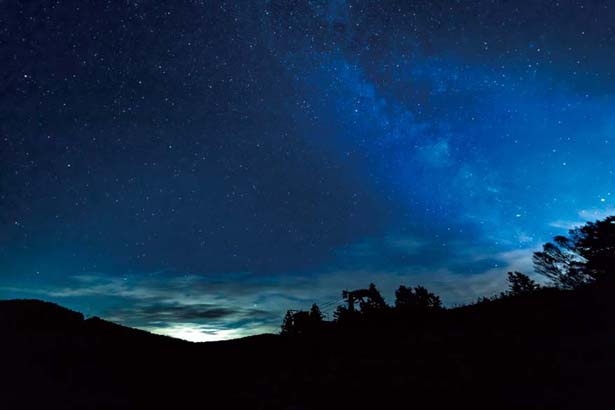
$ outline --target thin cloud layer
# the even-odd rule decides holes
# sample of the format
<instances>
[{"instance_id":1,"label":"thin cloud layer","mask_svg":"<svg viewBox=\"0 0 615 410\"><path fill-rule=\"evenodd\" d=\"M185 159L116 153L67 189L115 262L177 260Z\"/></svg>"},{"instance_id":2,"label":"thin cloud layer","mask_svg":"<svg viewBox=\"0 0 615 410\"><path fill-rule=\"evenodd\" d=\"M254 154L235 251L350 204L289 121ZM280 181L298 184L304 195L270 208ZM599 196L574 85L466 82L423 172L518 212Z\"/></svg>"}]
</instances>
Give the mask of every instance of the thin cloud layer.
<instances>
[{"instance_id":1,"label":"thin cloud layer","mask_svg":"<svg viewBox=\"0 0 615 410\"><path fill-rule=\"evenodd\" d=\"M373 238L346 248L340 253L336 267L319 271L270 276L236 273L230 281L228 274L212 275L182 274L167 272L129 275L118 277L102 272L93 272L72 276L65 286L50 286L33 289L4 286L0 290L14 295L33 294L78 309L99 300L108 301L103 307L87 313L130 326L195 341L218 340L260 333L277 332L286 309L307 309L313 303L319 304L330 319L335 306L343 303L340 290L364 287L373 281L380 288L387 301L392 304L394 291L401 284L426 286L441 296L446 304L450 306L471 302L482 296L492 296L505 288L505 270L531 271L531 248L497 253L481 252L480 247L469 249L454 242L450 242L446 259L424 259L439 254L427 251L441 242L431 243L414 238L397 235L383 238ZM378 261L374 264L374 255L379 255ZM359 267L361 263L373 265Z\"/></svg>"}]
</instances>

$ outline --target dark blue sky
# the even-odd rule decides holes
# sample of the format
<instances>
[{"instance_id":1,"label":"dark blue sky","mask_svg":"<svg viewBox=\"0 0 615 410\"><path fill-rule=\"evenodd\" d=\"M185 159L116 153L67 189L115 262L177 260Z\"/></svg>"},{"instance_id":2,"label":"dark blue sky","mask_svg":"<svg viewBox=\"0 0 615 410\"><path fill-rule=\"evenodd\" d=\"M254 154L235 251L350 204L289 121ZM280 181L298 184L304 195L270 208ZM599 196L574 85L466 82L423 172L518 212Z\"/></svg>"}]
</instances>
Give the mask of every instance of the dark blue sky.
<instances>
[{"instance_id":1,"label":"dark blue sky","mask_svg":"<svg viewBox=\"0 0 615 410\"><path fill-rule=\"evenodd\" d=\"M529 259L535 247L577 223L614 213L615 125L615 6L606 1L272 1L222 2L98 1L26 2L0 1L0 297L38 297L130 325L195 340L225 338L277 329L285 309L307 307L314 300L330 310L343 289L377 283L388 300L399 283L428 285L450 305L500 291L507 269L531 270Z\"/></svg>"}]
</instances>

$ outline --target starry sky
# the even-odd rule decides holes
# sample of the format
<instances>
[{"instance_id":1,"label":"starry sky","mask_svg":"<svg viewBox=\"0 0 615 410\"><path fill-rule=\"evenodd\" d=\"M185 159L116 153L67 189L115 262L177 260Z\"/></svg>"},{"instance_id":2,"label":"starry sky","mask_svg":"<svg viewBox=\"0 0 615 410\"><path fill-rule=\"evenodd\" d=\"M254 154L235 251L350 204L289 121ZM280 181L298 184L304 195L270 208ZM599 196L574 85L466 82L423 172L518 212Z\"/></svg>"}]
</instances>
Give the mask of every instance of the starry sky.
<instances>
[{"instance_id":1,"label":"starry sky","mask_svg":"<svg viewBox=\"0 0 615 410\"><path fill-rule=\"evenodd\" d=\"M265 0L243 1L2 1L0 10L0 298L41 298L130 326L196 341L225 339L278 330L284 311L318 302L329 315L345 289L376 283L389 303L398 284L426 285L452 306L503 290L506 271L516 269L531 274L530 254L552 236L583 222L615 213L615 5L610 1L454 0L415 1Z\"/></svg>"}]
</instances>

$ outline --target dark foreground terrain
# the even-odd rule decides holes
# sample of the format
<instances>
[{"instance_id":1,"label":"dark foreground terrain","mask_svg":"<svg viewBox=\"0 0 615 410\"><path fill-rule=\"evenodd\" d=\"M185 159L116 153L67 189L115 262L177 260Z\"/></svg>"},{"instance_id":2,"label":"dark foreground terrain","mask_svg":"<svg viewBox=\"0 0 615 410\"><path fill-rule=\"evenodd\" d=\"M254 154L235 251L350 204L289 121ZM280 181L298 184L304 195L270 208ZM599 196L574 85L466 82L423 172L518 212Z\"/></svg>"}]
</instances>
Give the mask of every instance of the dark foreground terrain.
<instances>
[{"instance_id":1,"label":"dark foreground terrain","mask_svg":"<svg viewBox=\"0 0 615 410\"><path fill-rule=\"evenodd\" d=\"M611 286L600 285L572 291L544 289L529 295L510 297L466 307L447 310L420 317L393 315L344 327L325 328L315 334L291 337L264 335L226 342L194 344L123 327L96 318L84 320L82 315L49 303L31 300L0 301L1 408L79 409L90 408L263 408L309 409L330 408L418 408L615 409L615 292Z\"/></svg>"}]
</instances>

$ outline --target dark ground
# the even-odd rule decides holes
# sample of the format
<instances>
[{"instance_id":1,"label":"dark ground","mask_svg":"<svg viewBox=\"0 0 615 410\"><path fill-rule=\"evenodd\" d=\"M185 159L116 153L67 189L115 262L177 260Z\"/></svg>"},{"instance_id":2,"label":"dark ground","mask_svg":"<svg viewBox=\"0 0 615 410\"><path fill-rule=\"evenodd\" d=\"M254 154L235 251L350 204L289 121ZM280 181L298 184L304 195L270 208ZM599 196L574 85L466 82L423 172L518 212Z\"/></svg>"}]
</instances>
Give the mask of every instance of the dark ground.
<instances>
[{"instance_id":1,"label":"dark ground","mask_svg":"<svg viewBox=\"0 0 615 410\"><path fill-rule=\"evenodd\" d=\"M294 337L265 335L224 342L193 344L124 327L95 318L84 320L81 314L41 301L0 301L1 353L0 400L3 408L77 409L138 408L257 408L268 409L375 408L424 408L615 409L615 289L611 286L590 286L576 291L544 289L530 295L506 298L486 303L434 313L421 317L391 314L347 328L326 328L317 334Z\"/></svg>"}]
</instances>

